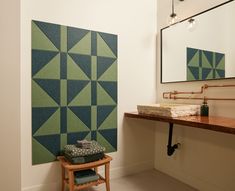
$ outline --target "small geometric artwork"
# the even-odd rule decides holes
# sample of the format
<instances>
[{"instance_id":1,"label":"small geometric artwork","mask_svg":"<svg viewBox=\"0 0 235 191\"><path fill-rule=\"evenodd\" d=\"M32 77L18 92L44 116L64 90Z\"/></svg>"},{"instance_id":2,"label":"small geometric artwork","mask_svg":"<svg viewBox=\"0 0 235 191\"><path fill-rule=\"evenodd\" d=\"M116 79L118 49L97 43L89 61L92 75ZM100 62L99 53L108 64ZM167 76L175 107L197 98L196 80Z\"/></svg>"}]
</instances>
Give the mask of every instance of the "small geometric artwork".
<instances>
[{"instance_id":1,"label":"small geometric artwork","mask_svg":"<svg viewBox=\"0 0 235 191\"><path fill-rule=\"evenodd\" d=\"M216 79L221 78L225 78L225 54L221 53L204 50L203 50L192 48L187 47L187 81L200 80Z\"/></svg>"},{"instance_id":2,"label":"small geometric artwork","mask_svg":"<svg viewBox=\"0 0 235 191\"><path fill-rule=\"evenodd\" d=\"M71 27L37 21L32 21L32 165L39 164L55 161L57 157L66 144L75 144L77 140L87 139L88 140L95 140L105 147L107 152L113 152L117 150L117 57L117 35Z\"/></svg>"}]
</instances>

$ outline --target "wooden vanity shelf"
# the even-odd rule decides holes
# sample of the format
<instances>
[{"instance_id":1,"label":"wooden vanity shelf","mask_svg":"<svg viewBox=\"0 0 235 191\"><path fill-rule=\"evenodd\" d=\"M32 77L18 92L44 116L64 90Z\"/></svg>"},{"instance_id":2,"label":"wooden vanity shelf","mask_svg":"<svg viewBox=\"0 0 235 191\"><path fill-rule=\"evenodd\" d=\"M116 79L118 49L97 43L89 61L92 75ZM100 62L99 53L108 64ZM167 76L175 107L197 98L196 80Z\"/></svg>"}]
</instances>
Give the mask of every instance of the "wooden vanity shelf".
<instances>
[{"instance_id":1,"label":"wooden vanity shelf","mask_svg":"<svg viewBox=\"0 0 235 191\"><path fill-rule=\"evenodd\" d=\"M182 125L197 128L205 129L215 131L232 134L235 134L235 119L222 117L212 116L207 117L205 116L196 116L178 117L174 118L168 117L149 115L143 114L139 114L136 112L130 113L128 112L123 115L126 117L131 118L144 119L149 120L166 122L174 124Z\"/></svg>"},{"instance_id":2,"label":"wooden vanity shelf","mask_svg":"<svg viewBox=\"0 0 235 191\"><path fill-rule=\"evenodd\" d=\"M143 119L157 121L165 122L169 123L169 133L168 137L167 154L169 156L173 155L176 150L180 145L180 143L175 143L177 144L172 145L173 127L174 124L182 125L190 127L205 129L213 131L223 132L224 133L235 134L235 119L227 118L223 117L209 116L210 117L204 116L196 116L178 117L174 118L170 117L166 117L153 115L140 114L136 112L132 113L124 113L124 116L130 118Z\"/></svg>"},{"instance_id":3,"label":"wooden vanity shelf","mask_svg":"<svg viewBox=\"0 0 235 191\"><path fill-rule=\"evenodd\" d=\"M144 119L156 121L160 121L169 123L169 132L167 150L167 155L169 156L173 155L176 150L179 147L180 143L177 143L173 145L172 144L173 128L174 124L183 125L190 127L205 129L213 131L223 132L224 133L235 134L235 119L228 118L222 117L218 117L212 116L208 117L202 116L197 116L177 117L173 118L171 117L167 117L152 115L140 114L137 112L133 112L135 113L125 113L124 116L130 118L140 119Z\"/></svg>"}]
</instances>

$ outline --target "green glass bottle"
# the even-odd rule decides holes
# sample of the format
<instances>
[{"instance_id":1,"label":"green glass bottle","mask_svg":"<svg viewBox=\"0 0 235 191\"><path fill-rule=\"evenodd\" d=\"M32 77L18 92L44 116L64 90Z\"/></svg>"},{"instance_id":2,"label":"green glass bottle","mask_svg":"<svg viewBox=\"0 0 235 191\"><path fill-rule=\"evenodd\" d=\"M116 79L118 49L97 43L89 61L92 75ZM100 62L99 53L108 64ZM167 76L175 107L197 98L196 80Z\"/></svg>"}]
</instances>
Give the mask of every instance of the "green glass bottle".
<instances>
[{"instance_id":1,"label":"green glass bottle","mask_svg":"<svg viewBox=\"0 0 235 191\"><path fill-rule=\"evenodd\" d=\"M209 114L209 106L207 104L206 100L204 100L202 105L201 106L200 110L201 116L208 116Z\"/></svg>"}]
</instances>

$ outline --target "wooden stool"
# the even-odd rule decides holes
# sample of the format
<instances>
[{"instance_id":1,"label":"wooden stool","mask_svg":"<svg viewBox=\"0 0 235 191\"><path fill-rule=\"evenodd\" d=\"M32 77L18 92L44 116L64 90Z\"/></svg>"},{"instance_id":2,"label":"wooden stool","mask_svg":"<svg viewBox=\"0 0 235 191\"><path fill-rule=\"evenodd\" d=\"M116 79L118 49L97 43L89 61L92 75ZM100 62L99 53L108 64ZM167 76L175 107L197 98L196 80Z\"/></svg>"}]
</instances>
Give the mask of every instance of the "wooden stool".
<instances>
[{"instance_id":1,"label":"wooden stool","mask_svg":"<svg viewBox=\"0 0 235 191\"><path fill-rule=\"evenodd\" d=\"M92 162L88 163L80 164L72 164L66 160L64 156L61 156L57 157L60 162L62 170L62 191L64 191L65 188L65 184L68 184L69 188L69 191L79 190L90 187L91 186L96 186L100 184L105 183L106 185L106 191L110 191L110 181L109 183L110 175L109 176L110 168L110 162L112 159L110 156L106 155L105 154L104 158L97 161ZM84 184L80 184L76 185L74 181L74 172L77 171L85 170L87 169L94 169L98 175L99 177L100 178L96 181L90 182ZM98 174L98 167L104 165L105 165L105 178Z\"/></svg>"}]
</instances>

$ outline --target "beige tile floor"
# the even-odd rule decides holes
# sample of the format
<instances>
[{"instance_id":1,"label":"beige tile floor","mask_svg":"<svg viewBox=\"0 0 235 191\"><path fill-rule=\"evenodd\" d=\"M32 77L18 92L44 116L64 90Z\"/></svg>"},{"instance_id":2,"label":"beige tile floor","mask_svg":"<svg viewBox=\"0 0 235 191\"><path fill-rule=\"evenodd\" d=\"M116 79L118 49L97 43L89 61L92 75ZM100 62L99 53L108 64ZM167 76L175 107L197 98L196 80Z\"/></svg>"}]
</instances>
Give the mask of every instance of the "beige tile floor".
<instances>
[{"instance_id":1,"label":"beige tile floor","mask_svg":"<svg viewBox=\"0 0 235 191\"><path fill-rule=\"evenodd\" d=\"M197 190L193 188L169 176L158 171L154 170L149 170L151 171L146 171L141 173L116 179L111 180L111 191L195 191ZM105 191L105 186L103 183L102 185L88 189L84 190L85 191Z\"/></svg>"}]
</instances>

